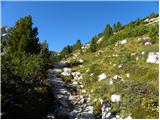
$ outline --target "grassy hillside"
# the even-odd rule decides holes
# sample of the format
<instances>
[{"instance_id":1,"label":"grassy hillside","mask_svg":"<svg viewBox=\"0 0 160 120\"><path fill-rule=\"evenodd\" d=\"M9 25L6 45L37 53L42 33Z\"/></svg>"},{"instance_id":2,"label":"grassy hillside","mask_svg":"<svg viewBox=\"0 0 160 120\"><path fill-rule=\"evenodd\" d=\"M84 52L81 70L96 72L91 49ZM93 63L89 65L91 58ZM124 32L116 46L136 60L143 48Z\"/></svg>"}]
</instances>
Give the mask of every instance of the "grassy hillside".
<instances>
[{"instance_id":1,"label":"grassy hillside","mask_svg":"<svg viewBox=\"0 0 160 120\"><path fill-rule=\"evenodd\" d=\"M83 84L86 91L91 94L91 100L93 104L95 114L101 114L101 107L100 100L106 101L110 100L112 94L117 94L121 96L121 100L117 103L113 103L111 111L116 112L123 118L124 118L131 114L132 118L144 118L142 119L151 118L158 118L159 113L158 110L158 100L159 96L158 83L158 64L152 63L147 63L148 54L151 52L158 52L159 41L156 35L158 35L158 23L144 22L147 18L150 20L158 16L154 16L152 17L147 17L143 19L132 22L124 26L122 30L113 34L110 38L106 38L103 32L97 38L97 42L101 37L101 40L98 45L98 50L95 52L89 52L89 47L84 49L83 48L83 53L79 54L78 55L78 51L74 52L68 56L65 60L73 63L80 59L84 61L83 65L77 66L72 67L72 69L80 72L83 74L83 78L81 81ZM105 72L106 78L100 81L99 81L97 76L101 74ZM112 79L117 75L120 77L119 80ZM126 43L122 44L120 42L126 39ZM148 45L145 43L147 42L151 43Z\"/></svg>"}]
</instances>

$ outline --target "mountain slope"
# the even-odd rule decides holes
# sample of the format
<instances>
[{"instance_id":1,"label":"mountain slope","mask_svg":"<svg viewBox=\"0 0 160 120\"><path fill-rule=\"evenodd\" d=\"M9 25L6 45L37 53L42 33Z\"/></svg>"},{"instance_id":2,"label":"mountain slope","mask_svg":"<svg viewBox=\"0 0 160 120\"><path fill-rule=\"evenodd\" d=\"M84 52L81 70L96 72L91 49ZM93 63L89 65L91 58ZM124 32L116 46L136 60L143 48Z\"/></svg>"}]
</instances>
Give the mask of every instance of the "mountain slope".
<instances>
[{"instance_id":1,"label":"mountain slope","mask_svg":"<svg viewBox=\"0 0 160 120\"><path fill-rule=\"evenodd\" d=\"M117 118L134 118L140 119L153 118L158 118L159 113L158 108L159 104L158 103L159 94L158 87L158 72L159 54L158 50L159 42L157 37L158 31L158 16L152 17L147 17L143 19L132 22L128 24L120 31L113 34L110 38L106 38L103 33L97 37L98 49L96 52L89 52L90 42L82 47L83 54L77 51L72 53L64 60L70 64L73 64L80 60L84 61L82 65L78 66L72 66L72 71L78 71L82 74L83 78L79 82L83 84L84 86L85 93L82 93L82 95L89 94L90 96L91 102L94 108L94 114L97 116L101 115L101 118L111 118L111 115L115 113L118 117ZM107 107L105 105L111 103L111 105ZM106 107L107 110L103 108Z\"/></svg>"}]
</instances>

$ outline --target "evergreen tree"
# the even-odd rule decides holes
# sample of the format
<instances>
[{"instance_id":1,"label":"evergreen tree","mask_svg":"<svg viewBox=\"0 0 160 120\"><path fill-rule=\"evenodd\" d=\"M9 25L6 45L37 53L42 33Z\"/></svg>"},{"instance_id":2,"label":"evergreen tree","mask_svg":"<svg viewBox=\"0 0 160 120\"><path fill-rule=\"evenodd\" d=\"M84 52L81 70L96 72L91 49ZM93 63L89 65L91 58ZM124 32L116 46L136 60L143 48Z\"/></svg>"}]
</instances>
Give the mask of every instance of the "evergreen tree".
<instances>
[{"instance_id":1,"label":"evergreen tree","mask_svg":"<svg viewBox=\"0 0 160 120\"><path fill-rule=\"evenodd\" d=\"M90 46L90 51L92 52L96 52L97 50L97 45L96 36L92 38Z\"/></svg>"},{"instance_id":2,"label":"evergreen tree","mask_svg":"<svg viewBox=\"0 0 160 120\"><path fill-rule=\"evenodd\" d=\"M82 46L81 41L82 40L77 40L76 43L75 47L76 45L76 49L79 49L80 50Z\"/></svg>"},{"instance_id":3,"label":"evergreen tree","mask_svg":"<svg viewBox=\"0 0 160 120\"><path fill-rule=\"evenodd\" d=\"M17 23L16 21L16 25L11 32L9 36L8 45L7 44L9 51L14 52L14 51L17 52L22 53L20 52L24 53L23 52L27 53L34 54L32 53L37 54L41 51L40 50L39 38L37 37L38 33L38 29L36 28L32 28L33 23L32 22L32 18L31 16L27 16L23 18L21 18Z\"/></svg>"},{"instance_id":4,"label":"evergreen tree","mask_svg":"<svg viewBox=\"0 0 160 120\"><path fill-rule=\"evenodd\" d=\"M119 32L122 28L122 26L120 22L117 22L117 23L113 25L113 28L114 32Z\"/></svg>"},{"instance_id":5,"label":"evergreen tree","mask_svg":"<svg viewBox=\"0 0 160 120\"><path fill-rule=\"evenodd\" d=\"M113 35L113 31L111 26L108 24L107 24L105 29L104 32L105 36L108 38Z\"/></svg>"}]
</instances>

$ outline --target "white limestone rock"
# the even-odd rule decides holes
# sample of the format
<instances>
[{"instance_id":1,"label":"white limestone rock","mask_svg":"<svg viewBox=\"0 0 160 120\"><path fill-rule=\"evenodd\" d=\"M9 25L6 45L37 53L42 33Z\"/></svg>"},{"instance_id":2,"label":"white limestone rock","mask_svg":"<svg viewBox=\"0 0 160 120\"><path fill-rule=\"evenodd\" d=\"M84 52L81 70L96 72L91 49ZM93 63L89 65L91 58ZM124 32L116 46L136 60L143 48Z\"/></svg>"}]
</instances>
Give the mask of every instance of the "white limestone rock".
<instances>
[{"instance_id":1,"label":"white limestone rock","mask_svg":"<svg viewBox=\"0 0 160 120\"><path fill-rule=\"evenodd\" d=\"M156 53L150 52L148 55L147 61L145 62L150 63L159 64L159 53L158 52Z\"/></svg>"},{"instance_id":2,"label":"white limestone rock","mask_svg":"<svg viewBox=\"0 0 160 120\"><path fill-rule=\"evenodd\" d=\"M147 41L147 42L144 43L144 45L151 45L151 43Z\"/></svg>"},{"instance_id":3,"label":"white limestone rock","mask_svg":"<svg viewBox=\"0 0 160 120\"><path fill-rule=\"evenodd\" d=\"M113 67L117 66L115 65L117 64L113 64Z\"/></svg>"},{"instance_id":4,"label":"white limestone rock","mask_svg":"<svg viewBox=\"0 0 160 120\"><path fill-rule=\"evenodd\" d=\"M130 76L130 74L128 73L126 75L128 79Z\"/></svg>"},{"instance_id":5,"label":"white limestone rock","mask_svg":"<svg viewBox=\"0 0 160 120\"><path fill-rule=\"evenodd\" d=\"M142 55L146 54L144 53L146 52L141 52Z\"/></svg>"},{"instance_id":6,"label":"white limestone rock","mask_svg":"<svg viewBox=\"0 0 160 120\"><path fill-rule=\"evenodd\" d=\"M62 70L65 71L61 73L61 75L66 76L70 76L72 72L70 68L66 68L66 67Z\"/></svg>"},{"instance_id":7,"label":"white limestone rock","mask_svg":"<svg viewBox=\"0 0 160 120\"><path fill-rule=\"evenodd\" d=\"M118 75L116 75L112 78L115 80L121 80L122 78Z\"/></svg>"},{"instance_id":8,"label":"white limestone rock","mask_svg":"<svg viewBox=\"0 0 160 120\"><path fill-rule=\"evenodd\" d=\"M112 85L113 83L112 78L109 82L109 85Z\"/></svg>"},{"instance_id":9,"label":"white limestone rock","mask_svg":"<svg viewBox=\"0 0 160 120\"><path fill-rule=\"evenodd\" d=\"M106 78L106 74L104 73L100 74L98 77L98 81L104 80Z\"/></svg>"},{"instance_id":10,"label":"white limestone rock","mask_svg":"<svg viewBox=\"0 0 160 120\"><path fill-rule=\"evenodd\" d=\"M127 39L125 39L121 41L118 43L122 45L127 43Z\"/></svg>"},{"instance_id":11,"label":"white limestone rock","mask_svg":"<svg viewBox=\"0 0 160 120\"><path fill-rule=\"evenodd\" d=\"M121 100L121 96L116 94L113 94L111 97L111 101L114 102L119 102Z\"/></svg>"},{"instance_id":12,"label":"white limestone rock","mask_svg":"<svg viewBox=\"0 0 160 120\"><path fill-rule=\"evenodd\" d=\"M121 64L117 66L119 67L117 68L122 68L123 66L123 64Z\"/></svg>"},{"instance_id":13,"label":"white limestone rock","mask_svg":"<svg viewBox=\"0 0 160 120\"><path fill-rule=\"evenodd\" d=\"M85 62L81 59L79 59L79 62L81 63Z\"/></svg>"},{"instance_id":14,"label":"white limestone rock","mask_svg":"<svg viewBox=\"0 0 160 120\"><path fill-rule=\"evenodd\" d=\"M83 88L82 93L86 93L86 89L85 91Z\"/></svg>"},{"instance_id":15,"label":"white limestone rock","mask_svg":"<svg viewBox=\"0 0 160 120\"><path fill-rule=\"evenodd\" d=\"M124 119L132 119L131 115L130 115L126 118Z\"/></svg>"}]
</instances>

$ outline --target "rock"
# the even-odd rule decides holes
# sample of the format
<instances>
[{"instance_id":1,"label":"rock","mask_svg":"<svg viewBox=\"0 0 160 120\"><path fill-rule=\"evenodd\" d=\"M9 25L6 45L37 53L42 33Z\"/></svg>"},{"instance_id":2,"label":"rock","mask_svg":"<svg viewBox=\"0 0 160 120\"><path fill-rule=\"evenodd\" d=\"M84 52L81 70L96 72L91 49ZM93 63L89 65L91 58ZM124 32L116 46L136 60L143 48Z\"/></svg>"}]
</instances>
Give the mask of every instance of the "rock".
<instances>
[{"instance_id":1,"label":"rock","mask_svg":"<svg viewBox=\"0 0 160 120\"><path fill-rule=\"evenodd\" d=\"M122 44L120 45L125 44L127 43L127 39L125 39L119 42L119 44Z\"/></svg>"},{"instance_id":2,"label":"rock","mask_svg":"<svg viewBox=\"0 0 160 120\"><path fill-rule=\"evenodd\" d=\"M122 68L123 64L119 64L121 65L118 65L118 68Z\"/></svg>"},{"instance_id":3,"label":"rock","mask_svg":"<svg viewBox=\"0 0 160 120\"><path fill-rule=\"evenodd\" d=\"M79 62L81 63L85 62L81 59L79 59Z\"/></svg>"},{"instance_id":4,"label":"rock","mask_svg":"<svg viewBox=\"0 0 160 120\"><path fill-rule=\"evenodd\" d=\"M79 119L95 119L95 117L93 113L83 112L81 113L79 113L76 118Z\"/></svg>"},{"instance_id":5,"label":"rock","mask_svg":"<svg viewBox=\"0 0 160 120\"><path fill-rule=\"evenodd\" d=\"M131 53L131 56L135 56L137 54L135 53Z\"/></svg>"},{"instance_id":6,"label":"rock","mask_svg":"<svg viewBox=\"0 0 160 120\"><path fill-rule=\"evenodd\" d=\"M104 73L100 74L98 77L98 81L100 81L106 78L106 74Z\"/></svg>"},{"instance_id":7,"label":"rock","mask_svg":"<svg viewBox=\"0 0 160 120\"><path fill-rule=\"evenodd\" d=\"M111 103L112 102L108 101L104 103L103 102L102 109L102 119L106 119L109 118L109 117L111 113L109 111L111 108Z\"/></svg>"},{"instance_id":8,"label":"rock","mask_svg":"<svg viewBox=\"0 0 160 120\"><path fill-rule=\"evenodd\" d=\"M82 93L86 93L86 89L85 91L83 88Z\"/></svg>"},{"instance_id":9,"label":"rock","mask_svg":"<svg viewBox=\"0 0 160 120\"><path fill-rule=\"evenodd\" d=\"M144 46L145 45L151 45L151 43L149 42L145 42Z\"/></svg>"},{"instance_id":10,"label":"rock","mask_svg":"<svg viewBox=\"0 0 160 120\"><path fill-rule=\"evenodd\" d=\"M70 68L66 68L66 66L63 70L65 71L61 73L61 75L68 76L72 75L70 74L72 73Z\"/></svg>"},{"instance_id":11,"label":"rock","mask_svg":"<svg viewBox=\"0 0 160 120\"><path fill-rule=\"evenodd\" d=\"M101 37L97 40L97 44L101 43L103 41L103 37Z\"/></svg>"},{"instance_id":12,"label":"rock","mask_svg":"<svg viewBox=\"0 0 160 120\"><path fill-rule=\"evenodd\" d=\"M117 66L115 65L117 64L113 64L113 67Z\"/></svg>"},{"instance_id":13,"label":"rock","mask_svg":"<svg viewBox=\"0 0 160 120\"><path fill-rule=\"evenodd\" d=\"M126 75L128 79L130 76L130 74L128 73Z\"/></svg>"},{"instance_id":14,"label":"rock","mask_svg":"<svg viewBox=\"0 0 160 120\"><path fill-rule=\"evenodd\" d=\"M82 79L81 73L79 72L73 72L72 74L75 80L79 80Z\"/></svg>"},{"instance_id":15,"label":"rock","mask_svg":"<svg viewBox=\"0 0 160 120\"><path fill-rule=\"evenodd\" d=\"M113 83L113 81L111 79L109 82L109 85L112 85Z\"/></svg>"},{"instance_id":16,"label":"rock","mask_svg":"<svg viewBox=\"0 0 160 120\"><path fill-rule=\"evenodd\" d=\"M118 45L118 43L116 43L115 46L116 48Z\"/></svg>"},{"instance_id":17,"label":"rock","mask_svg":"<svg viewBox=\"0 0 160 120\"><path fill-rule=\"evenodd\" d=\"M131 115L130 115L126 118L124 119L132 119Z\"/></svg>"},{"instance_id":18,"label":"rock","mask_svg":"<svg viewBox=\"0 0 160 120\"><path fill-rule=\"evenodd\" d=\"M55 119L55 116L51 113L50 112L47 116L47 119Z\"/></svg>"},{"instance_id":19,"label":"rock","mask_svg":"<svg viewBox=\"0 0 160 120\"><path fill-rule=\"evenodd\" d=\"M100 103L102 104L103 103L103 99L99 98Z\"/></svg>"},{"instance_id":20,"label":"rock","mask_svg":"<svg viewBox=\"0 0 160 120\"><path fill-rule=\"evenodd\" d=\"M116 115L116 119L120 119L120 116L118 115Z\"/></svg>"},{"instance_id":21,"label":"rock","mask_svg":"<svg viewBox=\"0 0 160 120\"><path fill-rule=\"evenodd\" d=\"M141 52L142 55L146 54L144 53L146 52Z\"/></svg>"},{"instance_id":22,"label":"rock","mask_svg":"<svg viewBox=\"0 0 160 120\"><path fill-rule=\"evenodd\" d=\"M75 119L76 117L79 113L79 111L75 110L73 110L73 111L69 113L69 119Z\"/></svg>"},{"instance_id":23,"label":"rock","mask_svg":"<svg viewBox=\"0 0 160 120\"><path fill-rule=\"evenodd\" d=\"M94 109L93 111L93 106L87 106L85 112L92 113L93 113Z\"/></svg>"},{"instance_id":24,"label":"rock","mask_svg":"<svg viewBox=\"0 0 160 120\"><path fill-rule=\"evenodd\" d=\"M78 104L83 104L85 101L83 97L78 101Z\"/></svg>"},{"instance_id":25,"label":"rock","mask_svg":"<svg viewBox=\"0 0 160 120\"><path fill-rule=\"evenodd\" d=\"M119 102L121 100L121 96L116 94L113 94L111 97L111 101L114 102Z\"/></svg>"},{"instance_id":26,"label":"rock","mask_svg":"<svg viewBox=\"0 0 160 120\"><path fill-rule=\"evenodd\" d=\"M80 85L80 88L83 89L85 87L82 85Z\"/></svg>"},{"instance_id":27,"label":"rock","mask_svg":"<svg viewBox=\"0 0 160 120\"><path fill-rule=\"evenodd\" d=\"M137 42L138 41L139 42L143 40L142 38L138 38Z\"/></svg>"},{"instance_id":28,"label":"rock","mask_svg":"<svg viewBox=\"0 0 160 120\"><path fill-rule=\"evenodd\" d=\"M91 91L92 94L93 90L93 88Z\"/></svg>"},{"instance_id":29,"label":"rock","mask_svg":"<svg viewBox=\"0 0 160 120\"><path fill-rule=\"evenodd\" d=\"M52 71L56 73L61 73L62 71L62 69L57 69L59 68L55 69Z\"/></svg>"},{"instance_id":30,"label":"rock","mask_svg":"<svg viewBox=\"0 0 160 120\"><path fill-rule=\"evenodd\" d=\"M115 80L121 80L122 78L118 75L116 75L112 78Z\"/></svg>"},{"instance_id":31,"label":"rock","mask_svg":"<svg viewBox=\"0 0 160 120\"><path fill-rule=\"evenodd\" d=\"M145 62L150 63L160 64L159 63L159 53L158 52L156 53L150 52L148 55L147 61Z\"/></svg>"},{"instance_id":32,"label":"rock","mask_svg":"<svg viewBox=\"0 0 160 120\"><path fill-rule=\"evenodd\" d=\"M94 74L95 73L91 73L90 76L93 76Z\"/></svg>"},{"instance_id":33,"label":"rock","mask_svg":"<svg viewBox=\"0 0 160 120\"><path fill-rule=\"evenodd\" d=\"M77 85L79 84L75 81L71 84L76 85Z\"/></svg>"}]
</instances>

